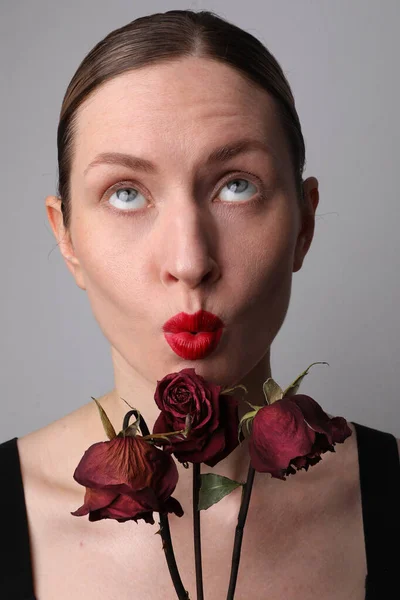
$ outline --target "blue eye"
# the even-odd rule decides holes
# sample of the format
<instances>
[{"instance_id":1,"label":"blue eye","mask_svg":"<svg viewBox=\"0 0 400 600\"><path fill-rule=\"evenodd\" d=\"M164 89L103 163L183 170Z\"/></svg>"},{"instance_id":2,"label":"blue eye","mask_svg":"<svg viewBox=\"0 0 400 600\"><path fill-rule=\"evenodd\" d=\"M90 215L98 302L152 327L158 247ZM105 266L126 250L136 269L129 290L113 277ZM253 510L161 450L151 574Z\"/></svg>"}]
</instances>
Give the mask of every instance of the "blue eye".
<instances>
[{"instance_id":1,"label":"blue eye","mask_svg":"<svg viewBox=\"0 0 400 600\"><path fill-rule=\"evenodd\" d=\"M140 208L144 207L146 203L146 199L135 188L131 187L121 187L116 190L110 197L108 201L116 208L122 210L130 210L134 208ZM115 202L110 202L110 201L113 196L117 197Z\"/></svg>"},{"instance_id":2,"label":"blue eye","mask_svg":"<svg viewBox=\"0 0 400 600\"><path fill-rule=\"evenodd\" d=\"M129 185L124 186L119 183L120 187L114 187L114 191L111 195L107 194L107 201L116 211L123 212L135 212L140 209L144 208L147 204L147 199L137 188ZM256 186L249 180L241 178L235 178L228 181L221 189L217 197L224 202L246 201L254 196L258 190Z\"/></svg>"},{"instance_id":3,"label":"blue eye","mask_svg":"<svg viewBox=\"0 0 400 600\"><path fill-rule=\"evenodd\" d=\"M238 178L239 179L234 179L229 181L222 189L226 188L230 188L229 191L232 195L233 200L245 200L248 198L238 198L238 194L236 192L242 193L245 192L249 193L248 190L249 186L254 188L255 191L250 192L250 199L257 191L256 186L246 179L242 179ZM227 198L221 198L225 201L231 201L229 197ZM244 186L243 184L244 181Z\"/></svg>"}]
</instances>

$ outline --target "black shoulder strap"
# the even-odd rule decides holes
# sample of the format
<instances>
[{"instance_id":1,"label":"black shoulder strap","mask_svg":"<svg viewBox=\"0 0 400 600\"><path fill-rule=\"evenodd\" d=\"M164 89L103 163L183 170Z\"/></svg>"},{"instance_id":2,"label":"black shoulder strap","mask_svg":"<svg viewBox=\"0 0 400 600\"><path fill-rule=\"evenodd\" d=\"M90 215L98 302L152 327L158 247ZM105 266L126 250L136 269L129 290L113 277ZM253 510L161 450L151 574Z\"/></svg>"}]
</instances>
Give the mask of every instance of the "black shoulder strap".
<instances>
[{"instance_id":1,"label":"black shoulder strap","mask_svg":"<svg viewBox=\"0 0 400 600\"><path fill-rule=\"evenodd\" d=\"M2 529L2 558L0 562L0 597L9 600L34 600L33 580L27 515L22 477L17 442L17 437L0 444L0 480L1 484L0 501L0 510Z\"/></svg>"},{"instance_id":2,"label":"black shoulder strap","mask_svg":"<svg viewBox=\"0 0 400 600\"><path fill-rule=\"evenodd\" d=\"M360 482L365 544L368 574L366 588L368 600L387 598L382 593L400 594L400 583L399 579L400 557L399 547L400 541L400 465L399 452L395 435L352 422L356 429L358 451Z\"/></svg>"}]
</instances>

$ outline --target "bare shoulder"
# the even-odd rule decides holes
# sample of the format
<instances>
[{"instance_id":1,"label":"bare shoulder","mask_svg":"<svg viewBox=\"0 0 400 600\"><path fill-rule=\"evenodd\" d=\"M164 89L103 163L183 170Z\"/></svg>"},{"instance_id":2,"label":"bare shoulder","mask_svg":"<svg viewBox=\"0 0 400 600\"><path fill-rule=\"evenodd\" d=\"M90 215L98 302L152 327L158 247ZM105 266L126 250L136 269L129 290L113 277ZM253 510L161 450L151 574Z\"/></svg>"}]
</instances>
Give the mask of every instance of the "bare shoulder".
<instances>
[{"instance_id":1,"label":"bare shoulder","mask_svg":"<svg viewBox=\"0 0 400 600\"><path fill-rule=\"evenodd\" d=\"M92 408L89 403L43 427L18 438L17 442L24 484L32 483L70 490L79 489L77 484L73 479L73 473L84 452L90 444L101 439L102 432L95 428L97 422L91 419Z\"/></svg>"}]
</instances>

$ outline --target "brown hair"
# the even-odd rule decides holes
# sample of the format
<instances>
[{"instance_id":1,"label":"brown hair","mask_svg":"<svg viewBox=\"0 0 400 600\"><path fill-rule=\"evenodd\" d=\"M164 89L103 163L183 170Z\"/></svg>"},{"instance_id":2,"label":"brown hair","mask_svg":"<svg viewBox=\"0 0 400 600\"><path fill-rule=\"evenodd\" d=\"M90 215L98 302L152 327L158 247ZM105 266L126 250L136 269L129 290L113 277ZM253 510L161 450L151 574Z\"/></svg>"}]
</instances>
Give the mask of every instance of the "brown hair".
<instances>
[{"instance_id":1,"label":"brown hair","mask_svg":"<svg viewBox=\"0 0 400 600\"><path fill-rule=\"evenodd\" d=\"M300 123L290 86L278 62L263 44L251 34L228 22L210 11L172 10L141 17L110 33L94 47L82 61L68 86L61 107L57 136L59 180L58 189L65 228L69 230L71 210L70 189L70 176L77 111L78 107L104 82L130 70L184 57L196 56L217 60L233 67L250 81L259 85L277 100L278 111L289 145L296 186L296 191L300 207L304 208L302 178L305 162L305 146Z\"/></svg>"}]
</instances>

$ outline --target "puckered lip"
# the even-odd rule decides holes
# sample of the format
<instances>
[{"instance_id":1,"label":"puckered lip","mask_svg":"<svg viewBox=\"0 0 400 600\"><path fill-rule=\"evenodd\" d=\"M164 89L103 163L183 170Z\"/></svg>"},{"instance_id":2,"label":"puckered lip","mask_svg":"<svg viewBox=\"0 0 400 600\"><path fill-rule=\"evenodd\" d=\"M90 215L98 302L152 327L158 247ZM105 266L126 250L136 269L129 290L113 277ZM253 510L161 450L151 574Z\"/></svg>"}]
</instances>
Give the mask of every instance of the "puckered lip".
<instances>
[{"instance_id":1,"label":"puckered lip","mask_svg":"<svg viewBox=\"0 0 400 600\"><path fill-rule=\"evenodd\" d=\"M205 310L200 310L193 314L190 314L183 312L177 314L164 323L163 328L164 333L198 332L212 332L224 327L223 321L217 316Z\"/></svg>"}]
</instances>

